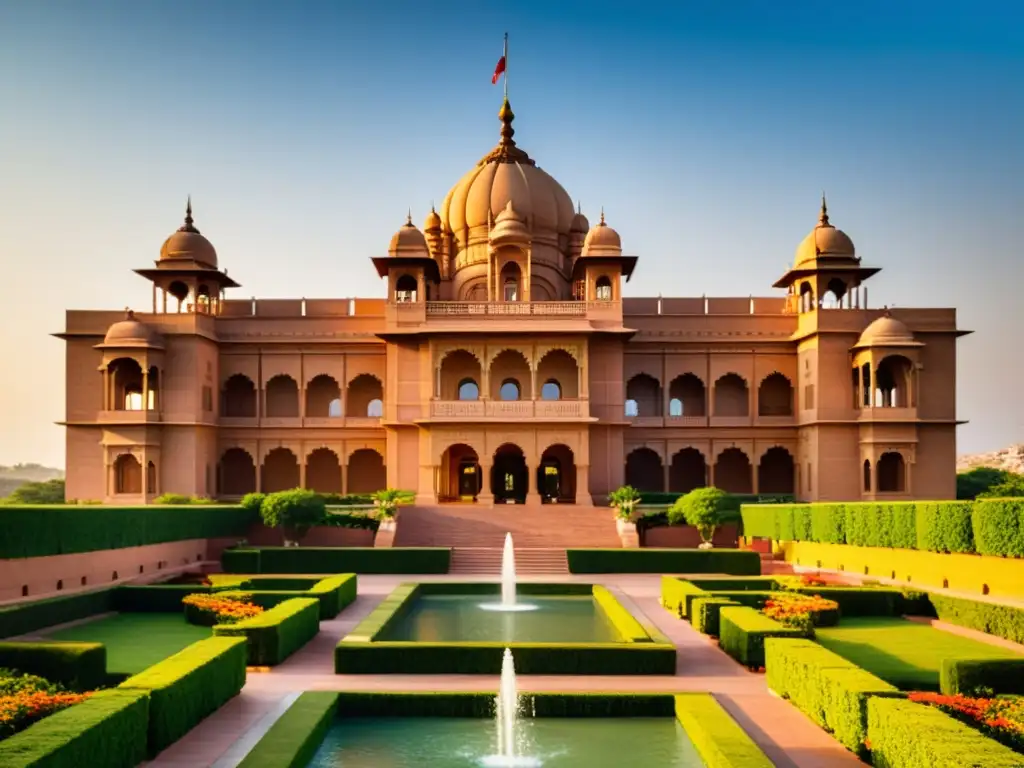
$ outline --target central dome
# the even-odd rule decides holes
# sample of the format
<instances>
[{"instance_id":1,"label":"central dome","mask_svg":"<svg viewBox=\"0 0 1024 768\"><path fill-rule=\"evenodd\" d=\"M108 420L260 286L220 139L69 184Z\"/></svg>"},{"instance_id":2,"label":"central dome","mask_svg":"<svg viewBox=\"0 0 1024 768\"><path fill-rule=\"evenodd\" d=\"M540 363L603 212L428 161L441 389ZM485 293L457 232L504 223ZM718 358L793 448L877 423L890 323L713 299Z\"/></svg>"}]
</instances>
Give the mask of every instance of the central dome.
<instances>
[{"instance_id":1,"label":"central dome","mask_svg":"<svg viewBox=\"0 0 1024 768\"><path fill-rule=\"evenodd\" d=\"M488 226L511 203L517 215L525 222L534 242L544 242L565 247L575 214L573 203L567 192L554 178L539 168L526 152L517 147L513 139L512 121L515 117L506 99L499 113L502 124L500 143L457 183L446 196L440 213L444 228L452 232L461 249L478 242L486 242Z\"/></svg>"}]
</instances>

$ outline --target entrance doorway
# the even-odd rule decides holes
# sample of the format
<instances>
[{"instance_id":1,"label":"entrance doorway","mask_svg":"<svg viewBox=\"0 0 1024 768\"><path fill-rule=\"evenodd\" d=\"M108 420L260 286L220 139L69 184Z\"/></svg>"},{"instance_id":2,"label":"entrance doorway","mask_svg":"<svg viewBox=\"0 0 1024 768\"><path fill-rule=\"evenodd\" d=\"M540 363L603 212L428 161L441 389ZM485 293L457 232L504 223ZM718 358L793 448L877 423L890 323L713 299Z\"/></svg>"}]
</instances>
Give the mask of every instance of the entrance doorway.
<instances>
[{"instance_id":1,"label":"entrance doorway","mask_svg":"<svg viewBox=\"0 0 1024 768\"><path fill-rule=\"evenodd\" d=\"M575 458L571 449L567 445L557 444L548 447L542 454L540 465L537 470L537 485L543 503L575 503L576 489L576 477Z\"/></svg>"},{"instance_id":2,"label":"entrance doorway","mask_svg":"<svg viewBox=\"0 0 1024 768\"><path fill-rule=\"evenodd\" d=\"M519 447L511 444L502 445L496 452L492 469L491 486L496 503L525 503L528 483L528 473L524 454Z\"/></svg>"},{"instance_id":3,"label":"entrance doorway","mask_svg":"<svg viewBox=\"0 0 1024 768\"><path fill-rule=\"evenodd\" d=\"M473 502L481 491L482 481L478 456L472 447L464 444L455 444L446 449L442 456L440 477L437 490L439 500Z\"/></svg>"},{"instance_id":4,"label":"entrance doorway","mask_svg":"<svg viewBox=\"0 0 1024 768\"><path fill-rule=\"evenodd\" d=\"M480 478L479 467L473 459L464 459L459 463L458 474L458 495L461 500L474 500L480 489Z\"/></svg>"},{"instance_id":5,"label":"entrance doorway","mask_svg":"<svg viewBox=\"0 0 1024 768\"><path fill-rule=\"evenodd\" d=\"M539 469L539 473L538 484L543 502L557 502L560 496L561 478L561 470L560 463L555 459L551 459L544 462Z\"/></svg>"}]
</instances>

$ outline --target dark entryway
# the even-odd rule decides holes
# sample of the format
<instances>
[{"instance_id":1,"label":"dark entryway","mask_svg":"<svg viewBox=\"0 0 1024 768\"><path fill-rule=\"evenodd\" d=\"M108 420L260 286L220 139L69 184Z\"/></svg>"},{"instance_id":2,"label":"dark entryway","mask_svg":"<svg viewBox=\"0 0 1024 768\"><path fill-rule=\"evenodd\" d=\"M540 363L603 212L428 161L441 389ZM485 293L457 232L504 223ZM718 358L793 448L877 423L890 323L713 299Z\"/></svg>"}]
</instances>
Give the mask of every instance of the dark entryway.
<instances>
[{"instance_id":1,"label":"dark entryway","mask_svg":"<svg viewBox=\"0 0 1024 768\"><path fill-rule=\"evenodd\" d=\"M508 444L501 446L496 452L492 469L491 486L496 503L525 503L528 485L528 473L524 454L518 446Z\"/></svg>"},{"instance_id":2,"label":"dark entryway","mask_svg":"<svg viewBox=\"0 0 1024 768\"><path fill-rule=\"evenodd\" d=\"M474 459L464 459L460 464L458 470L458 494L461 499L472 499L476 497L480 490L480 477L479 466Z\"/></svg>"}]
</instances>

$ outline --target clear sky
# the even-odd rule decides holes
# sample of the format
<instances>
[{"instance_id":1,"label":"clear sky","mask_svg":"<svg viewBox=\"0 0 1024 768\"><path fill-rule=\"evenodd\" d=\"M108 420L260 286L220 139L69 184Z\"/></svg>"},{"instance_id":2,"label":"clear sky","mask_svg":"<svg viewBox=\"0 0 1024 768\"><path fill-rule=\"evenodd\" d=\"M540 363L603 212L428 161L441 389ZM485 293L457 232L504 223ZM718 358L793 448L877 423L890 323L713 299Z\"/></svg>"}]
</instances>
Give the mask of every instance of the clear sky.
<instances>
[{"instance_id":1,"label":"clear sky","mask_svg":"<svg viewBox=\"0 0 1024 768\"><path fill-rule=\"evenodd\" d=\"M601 205L640 263L626 295L767 295L816 219L820 192L827 189L832 222L852 236L865 263L884 268L868 285L872 305L958 307L960 326L976 332L960 341L958 392L961 453L991 450L1024 439L1024 252L1024 13L1019 2L920 2L908 0L635 3L396 3L116 0L0 0L0 254L5 280L0 309L0 462L37 461L62 467L63 343L47 335L62 329L64 308L149 308L150 286L130 270L151 265L164 238L181 224L186 194L193 195L196 224L217 248L221 263L243 286L235 297L383 296L383 288L367 258L382 253L411 205L416 223L497 140L501 90L489 84L505 30L510 33L509 84L518 142L596 218Z\"/></svg>"}]
</instances>

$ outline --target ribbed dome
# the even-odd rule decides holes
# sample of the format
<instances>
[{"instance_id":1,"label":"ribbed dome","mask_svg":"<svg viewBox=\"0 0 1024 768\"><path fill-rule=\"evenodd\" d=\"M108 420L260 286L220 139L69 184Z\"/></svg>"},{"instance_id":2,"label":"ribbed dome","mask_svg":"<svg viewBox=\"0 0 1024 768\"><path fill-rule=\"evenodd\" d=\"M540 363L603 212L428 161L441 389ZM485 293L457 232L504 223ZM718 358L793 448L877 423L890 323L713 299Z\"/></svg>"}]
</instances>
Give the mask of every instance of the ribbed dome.
<instances>
[{"instance_id":1,"label":"ribbed dome","mask_svg":"<svg viewBox=\"0 0 1024 768\"><path fill-rule=\"evenodd\" d=\"M512 202L516 211L523 219L533 238L558 243L558 235L568 235L574 218L572 199L556 180L538 167L529 156L514 144L512 124L514 115L506 99L499 113L502 124L500 143L459 181L448 193L442 206L441 218L447 228L453 232L460 246L464 248L472 238L485 239L488 225Z\"/></svg>"},{"instance_id":2,"label":"ribbed dome","mask_svg":"<svg viewBox=\"0 0 1024 768\"><path fill-rule=\"evenodd\" d=\"M815 260L821 255L828 256L856 257L854 243L848 235L830 224L828 215L826 202L823 195L818 225L804 239L797 248L794 266L797 267Z\"/></svg>"},{"instance_id":3,"label":"ribbed dome","mask_svg":"<svg viewBox=\"0 0 1024 768\"><path fill-rule=\"evenodd\" d=\"M216 251L210 242L193 224L191 203L189 198L186 209L186 214L183 226L166 239L160 250L160 262L191 261L216 269L218 264Z\"/></svg>"},{"instance_id":4,"label":"ribbed dome","mask_svg":"<svg viewBox=\"0 0 1024 768\"><path fill-rule=\"evenodd\" d=\"M130 348L144 347L149 348L162 346L162 337L158 332L134 318L134 314L131 310L127 310L125 319L112 324L105 335L103 346L113 347Z\"/></svg>"},{"instance_id":5,"label":"ribbed dome","mask_svg":"<svg viewBox=\"0 0 1024 768\"><path fill-rule=\"evenodd\" d=\"M515 209L512 201L510 200L503 211L498 215L493 226L490 231L489 238L492 245L498 246L504 243L520 243L529 242L530 234L525 222L525 217L521 216Z\"/></svg>"},{"instance_id":6,"label":"ribbed dome","mask_svg":"<svg viewBox=\"0 0 1024 768\"><path fill-rule=\"evenodd\" d=\"M867 326L859 337L856 347L903 346L919 346L912 333L904 323L887 314L876 319Z\"/></svg>"},{"instance_id":7,"label":"ribbed dome","mask_svg":"<svg viewBox=\"0 0 1024 768\"><path fill-rule=\"evenodd\" d=\"M432 204L431 209L424 222L423 231L426 232L433 232L440 231L441 227L441 219Z\"/></svg>"},{"instance_id":8,"label":"ribbed dome","mask_svg":"<svg viewBox=\"0 0 1024 768\"><path fill-rule=\"evenodd\" d=\"M392 236L388 252L392 256L410 256L414 257L429 256L429 249L424 234L412 224L411 211L405 224Z\"/></svg>"},{"instance_id":9,"label":"ribbed dome","mask_svg":"<svg viewBox=\"0 0 1024 768\"><path fill-rule=\"evenodd\" d=\"M573 218L570 229L571 233L579 233L586 234L590 229L590 225L586 216L584 216L579 208Z\"/></svg>"},{"instance_id":10,"label":"ribbed dome","mask_svg":"<svg viewBox=\"0 0 1024 768\"><path fill-rule=\"evenodd\" d=\"M591 228L584 241L581 256L622 256L621 239L618 232L606 224L603 208L598 226Z\"/></svg>"}]
</instances>

